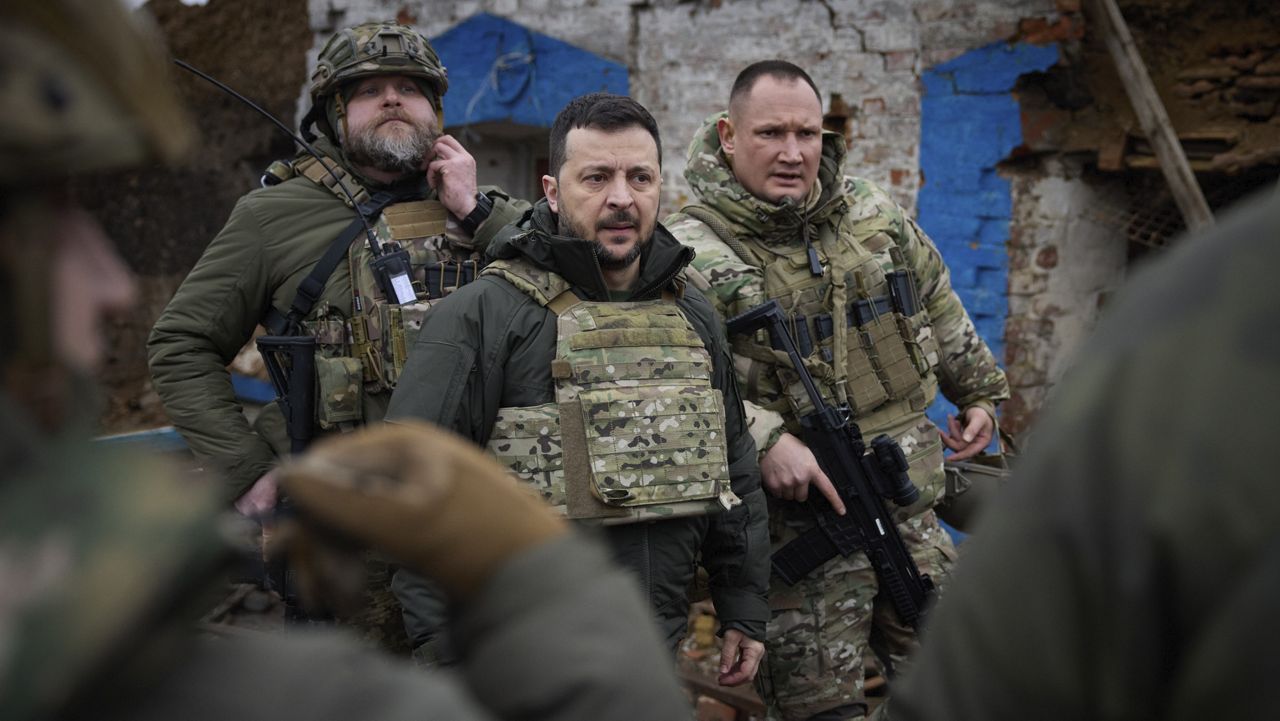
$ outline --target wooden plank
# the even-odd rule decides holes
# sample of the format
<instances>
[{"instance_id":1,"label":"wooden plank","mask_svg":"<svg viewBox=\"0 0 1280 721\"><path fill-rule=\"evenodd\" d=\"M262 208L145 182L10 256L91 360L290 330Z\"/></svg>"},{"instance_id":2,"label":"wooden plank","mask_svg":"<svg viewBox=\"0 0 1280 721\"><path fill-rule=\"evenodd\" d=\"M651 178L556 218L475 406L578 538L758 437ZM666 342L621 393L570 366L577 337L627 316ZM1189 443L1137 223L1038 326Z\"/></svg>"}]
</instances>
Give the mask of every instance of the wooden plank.
<instances>
[{"instance_id":1,"label":"wooden plank","mask_svg":"<svg viewBox=\"0 0 1280 721\"><path fill-rule=\"evenodd\" d=\"M705 695L727 704L742 712L752 716L763 717L767 710L765 704L750 686L742 687L721 687L712 679L708 679L694 669L677 668L677 673L680 680L685 686L696 694Z\"/></svg>"},{"instance_id":2,"label":"wooden plank","mask_svg":"<svg viewBox=\"0 0 1280 721\"><path fill-rule=\"evenodd\" d=\"M1166 112L1162 102L1157 94L1125 21L1114 0L1086 0L1090 17L1097 23L1143 130L1154 150L1162 171L1188 228L1192 230L1212 225L1213 217Z\"/></svg>"}]
</instances>

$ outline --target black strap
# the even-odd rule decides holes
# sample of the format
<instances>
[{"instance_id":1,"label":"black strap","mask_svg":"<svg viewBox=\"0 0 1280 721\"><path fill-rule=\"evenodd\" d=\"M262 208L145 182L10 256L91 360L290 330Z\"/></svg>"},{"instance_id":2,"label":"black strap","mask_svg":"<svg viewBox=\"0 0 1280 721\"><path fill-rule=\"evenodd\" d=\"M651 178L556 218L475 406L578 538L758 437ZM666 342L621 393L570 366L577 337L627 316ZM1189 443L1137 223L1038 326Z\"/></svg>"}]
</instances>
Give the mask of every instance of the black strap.
<instances>
[{"instance_id":1,"label":"black strap","mask_svg":"<svg viewBox=\"0 0 1280 721\"><path fill-rule=\"evenodd\" d=\"M360 217L356 217L335 239L309 274L299 285L287 315L274 307L269 308L262 323L272 335L293 335L301 333L301 323L309 314L321 295L331 275L346 255L352 241L364 231L366 223L372 223L386 206L403 199L404 195L383 191L373 194L370 200L358 207Z\"/></svg>"}]
</instances>

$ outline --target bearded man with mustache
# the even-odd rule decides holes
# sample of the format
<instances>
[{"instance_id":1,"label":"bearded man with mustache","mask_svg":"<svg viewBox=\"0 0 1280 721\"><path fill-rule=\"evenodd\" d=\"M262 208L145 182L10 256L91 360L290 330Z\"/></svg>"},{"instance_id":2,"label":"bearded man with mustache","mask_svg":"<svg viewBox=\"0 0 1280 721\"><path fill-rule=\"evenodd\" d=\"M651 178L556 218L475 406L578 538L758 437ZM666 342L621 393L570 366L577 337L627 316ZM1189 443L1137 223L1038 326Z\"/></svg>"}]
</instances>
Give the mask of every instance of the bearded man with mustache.
<instances>
[{"instance_id":1,"label":"bearded man with mustache","mask_svg":"<svg viewBox=\"0 0 1280 721\"><path fill-rule=\"evenodd\" d=\"M446 427L484 447L570 520L601 528L617 559L634 573L672 650L684 635L689 603L686 593L699 559L707 569L724 640L719 683L734 686L751 681L762 656L768 570L767 520L754 447L748 433L722 327L704 296L684 282L684 270L694 255L657 223L661 183L661 147L656 123L647 110L629 98L597 92L571 101L559 114L551 130L549 174L542 179L545 198L488 246L491 260L478 281L447 298L427 317L388 410L388 419L423 419ZM394 585L409 618L417 611L414 583L402 570Z\"/></svg>"},{"instance_id":2,"label":"bearded man with mustache","mask_svg":"<svg viewBox=\"0 0 1280 721\"><path fill-rule=\"evenodd\" d=\"M338 31L321 50L310 88L312 106L300 126L322 157L305 154L274 164L263 177L264 187L244 195L157 322L147 346L154 384L169 417L202 464L223 477L226 501L247 515L264 514L276 504L276 486L272 470L291 445L280 412L271 405L252 428L244 415L226 367L262 325L273 335L302 335L316 338L317 391L314 436L381 420L404 362L403 342L434 302L476 277L489 238L528 207L493 188L478 193L474 158L452 137L441 134L443 98L448 86L445 70L425 37L410 27L393 23L371 23ZM374 253L364 231L365 222L375 231L377 246L397 245L408 252L408 282L390 299L372 264Z\"/></svg>"}]
</instances>

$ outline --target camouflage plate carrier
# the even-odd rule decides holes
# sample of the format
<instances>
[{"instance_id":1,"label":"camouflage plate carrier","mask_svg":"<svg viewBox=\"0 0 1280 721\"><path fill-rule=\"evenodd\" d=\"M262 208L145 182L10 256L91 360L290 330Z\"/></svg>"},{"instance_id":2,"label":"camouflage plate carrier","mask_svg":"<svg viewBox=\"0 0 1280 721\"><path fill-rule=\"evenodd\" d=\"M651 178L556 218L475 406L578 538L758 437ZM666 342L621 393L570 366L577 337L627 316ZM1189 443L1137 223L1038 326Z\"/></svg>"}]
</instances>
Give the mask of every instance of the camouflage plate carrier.
<instances>
[{"instance_id":1,"label":"camouflage plate carrier","mask_svg":"<svg viewBox=\"0 0 1280 721\"><path fill-rule=\"evenodd\" d=\"M504 278L557 316L557 345L551 373L556 385L556 401L535 406L499 409L487 448L523 480L536 486L550 504L571 519L590 520L608 525L710 513L742 503L730 488L722 392L711 386L712 360L700 336L668 294L661 300L633 302L596 302L579 300L562 277L522 262L502 260L490 264L482 273Z\"/></svg>"},{"instance_id":2,"label":"camouflage plate carrier","mask_svg":"<svg viewBox=\"0 0 1280 721\"><path fill-rule=\"evenodd\" d=\"M796 339L811 374L825 386L827 396L848 404L861 426L877 429L897 418L924 412L937 394L935 371L940 353L929 316L918 296L914 274L889 235L888 218L855 219L846 207L845 193L840 193L815 214L820 221L801 221L805 243L740 243L715 211L696 204L680 211L709 226L743 261L763 271L765 296L760 302L776 298L790 317L792 337ZM748 398L774 398L766 407L796 418L812 410L812 404L788 362L771 348L763 330L754 338L732 338L734 352L750 361L746 373ZM786 392L768 387L773 373L783 380Z\"/></svg>"},{"instance_id":3,"label":"camouflage plate carrier","mask_svg":"<svg viewBox=\"0 0 1280 721\"><path fill-rule=\"evenodd\" d=\"M427 314L434 304L478 276L482 261L456 223L450 222L447 209L437 200L415 200L388 205L371 225L380 244L394 241L409 253L415 301L404 305L388 302L371 269L372 254L366 242L352 241L347 260L352 281L352 316L348 318L336 308L321 303L303 327L317 339L316 375L319 388L316 417L320 428L328 430L363 421L361 393L381 393L393 390ZM335 161L325 158L333 176L313 157L305 156L293 162L287 172L305 177L328 189L353 210L370 199L369 192ZM354 194L355 206L341 189L334 175ZM282 175L279 162L270 172L278 179Z\"/></svg>"}]
</instances>

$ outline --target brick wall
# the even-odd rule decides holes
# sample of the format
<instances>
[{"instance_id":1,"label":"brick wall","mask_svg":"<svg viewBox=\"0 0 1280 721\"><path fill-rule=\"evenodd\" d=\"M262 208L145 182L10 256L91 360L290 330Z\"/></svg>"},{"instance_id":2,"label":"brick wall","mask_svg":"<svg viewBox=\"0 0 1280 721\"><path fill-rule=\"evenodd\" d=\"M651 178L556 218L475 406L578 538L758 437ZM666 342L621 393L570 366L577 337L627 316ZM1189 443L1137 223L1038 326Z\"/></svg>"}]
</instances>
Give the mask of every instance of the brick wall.
<instances>
[{"instance_id":1,"label":"brick wall","mask_svg":"<svg viewBox=\"0 0 1280 721\"><path fill-rule=\"evenodd\" d=\"M997 40L1013 37L1025 18L1057 18L1054 0L925 0L909 3L880 0L648 0L463 0L451 3L374 0L311 0L311 23L319 41L341 25L391 17L416 23L428 36L437 35L477 12L497 14L630 67L631 93L656 115L664 141L665 208L674 209L686 198L687 187L682 178L685 148L704 117L723 108L734 76L747 63L769 57L783 57L808 69L827 98L837 92L853 109L849 167L890 189L896 200L913 211L919 186L920 76L923 69Z\"/></svg>"},{"instance_id":2,"label":"brick wall","mask_svg":"<svg viewBox=\"0 0 1280 721\"><path fill-rule=\"evenodd\" d=\"M925 184L919 196L919 223L937 245L951 272L952 283L981 335L999 359L1003 357L1006 316L1010 315L1007 297L1009 256L1006 248L1012 211L1010 184L995 168L1022 142L1020 107L1011 92L1020 75L1047 69L1059 61L1057 46L997 43L967 53L924 72L923 127L920 155ZM939 422L956 409L941 398L929 415Z\"/></svg>"},{"instance_id":3,"label":"brick wall","mask_svg":"<svg viewBox=\"0 0 1280 721\"><path fill-rule=\"evenodd\" d=\"M1009 299L1005 360L1013 397L1002 406L1002 423L1016 434L1028 428L1053 386L1069 368L1075 350L1091 331L1109 294L1121 285L1125 277L1127 245L1095 209L1115 203L1108 198L1124 197L1123 177L1086 176L1079 162L1049 160L1037 172L1020 174L1013 180L1014 220L1009 246Z\"/></svg>"}]
</instances>

